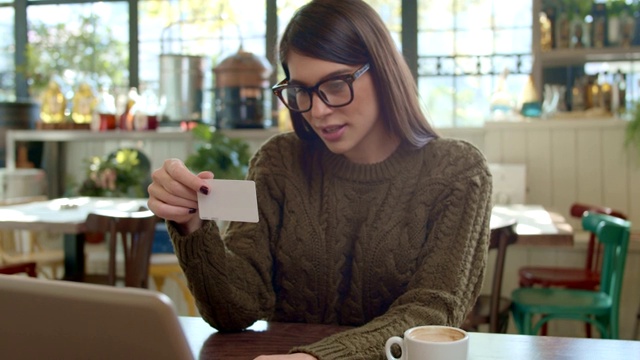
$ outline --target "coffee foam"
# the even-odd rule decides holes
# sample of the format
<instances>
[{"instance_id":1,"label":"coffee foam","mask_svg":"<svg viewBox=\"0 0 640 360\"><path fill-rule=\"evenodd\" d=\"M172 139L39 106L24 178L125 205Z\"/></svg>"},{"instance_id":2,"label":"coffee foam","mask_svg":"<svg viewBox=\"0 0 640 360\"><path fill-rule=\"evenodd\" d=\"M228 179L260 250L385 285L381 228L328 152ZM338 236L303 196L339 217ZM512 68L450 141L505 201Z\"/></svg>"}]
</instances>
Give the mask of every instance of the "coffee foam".
<instances>
[{"instance_id":1,"label":"coffee foam","mask_svg":"<svg viewBox=\"0 0 640 360\"><path fill-rule=\"evenodd\" d=\"M458 341L464 338L465 334L460 331L456 329L444 327L425 327L412 330L407 336L414 340L430 342L453 342Z\"/></svg>"}]
</instances>

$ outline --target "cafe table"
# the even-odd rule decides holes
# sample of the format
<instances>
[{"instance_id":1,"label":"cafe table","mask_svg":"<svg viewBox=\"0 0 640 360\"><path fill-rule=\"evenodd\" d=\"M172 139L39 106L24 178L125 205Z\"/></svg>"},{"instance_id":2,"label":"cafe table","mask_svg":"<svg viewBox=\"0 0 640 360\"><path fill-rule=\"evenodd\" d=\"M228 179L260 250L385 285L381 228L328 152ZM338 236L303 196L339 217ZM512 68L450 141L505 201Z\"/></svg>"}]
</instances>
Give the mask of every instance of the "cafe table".
<instances>
[{"instance_id":1,"label":"cafe table","mask_svg":"<svg viewBox=\"0 0 640 360\"><path fill-rule=\"evenodd\" d=\"M349 329L345 326L292 323L283 323L259 321L243 332L231 333L221 333L212 328L200 317L179 317L180 322L189 344L197 359L203 360L216 359L252 359L259 355L287 353L292 347L312 343L335 333ZM544 336L485 333L471 332L470 337L468 360L591 360L620 359L640 359L640 341L622 340L610 340L591 338L576 338ZM385 346L381 343L381 349Z\"/></svg>"},{"instance_id":2,"label":"cafe table","mask_svg":"<svg viewBox=\"0 0 640 360\"><path fill-rule=\"evenodd\" d=\"M84 275L84 251L85 233L84 224L89 213L103 210L128 211L134 211L147 206L147 198L112 198L90 197L71 197L6 206L0 206L0 229L43 231L62 233L64 237L64 246L65 259L64 263L65 273L64 279L81 281Z\"/></svg>"},{"instance_id":3,"label":"cafe table","mask_svg":"<svg viewBox=\"0 0 640 360\"><path fill-rule=\"evenodd\" d=\"M65 279L81 281L84 274L84 247L85 239L84 224L89 213L94 211L105 210L134 211L147 206L147 198L111 198L89 197L67 197L16 205L0 206L0 229L9 229L58 232L64 234L65 272ZM517 220L516 232L518 236L515 245L546 245L569 246L573 245L573 231L570 224L566 223L561 216L546 209L539 205L495 205L492 210L491 222L493 226L509 219Z\"/></svg>"},{"instance_id":4,"label":"cafe table","mask_svg":"<svg viewBox=\"0 0 640 360\"><path fill-rule=\"evenodd\" d=\"M515 219L517 223L515 231L518 235L515 245L552 246L573 246L574 242L574 232L572 227L563 216L540 205L532 204L511 204L507 205L496 205L492 207L491 223L503 221L506 219Z\"/></svg>"}]
</instances>

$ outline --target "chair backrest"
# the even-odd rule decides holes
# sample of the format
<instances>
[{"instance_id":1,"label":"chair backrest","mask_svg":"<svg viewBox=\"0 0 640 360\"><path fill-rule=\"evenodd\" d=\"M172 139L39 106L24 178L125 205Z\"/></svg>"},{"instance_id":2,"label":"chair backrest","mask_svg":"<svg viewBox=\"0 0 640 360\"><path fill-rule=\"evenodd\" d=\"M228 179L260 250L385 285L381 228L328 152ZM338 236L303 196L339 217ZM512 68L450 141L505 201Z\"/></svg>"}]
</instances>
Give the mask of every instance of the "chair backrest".
<instances>
[{"instance_id":1,"label":"chair backrest","mask_svg":"<svg viewBox=\"0 0 640 360\"><path fill-rule=\"evenodd\" d=\"M37 277L36 266L36 262L22 262L24 263L19 263L3 265L0 265L0 274L10 275L21 274L25 274L31 277Z\"/></svg>"},{"instance_id":2,"label":"chair backrest","mask_svg":"<svg viewBox=\"0 0 640 360\"><path fill-rule=\"evenodd\" d=\"M598 240L604 247L600 284L600 291L605 293L611 296L613 310L617 315L628 247L629 241L631 224L629 221L608 215L591 212L586 212L582 219L582 224L584 229L595 233Z\"/></svg>"},{"instance_id":3,"label":"chair backrest","mask_svg":"<svg viewBox=\"0 0 640 360\"><path fill-rule=\"evenodd\" d=\"M105 233L109 248L108 261L108 282L111 286L116 284L116 262L117 242L121 239L122 249L124 254L125 286L130 287L148 288L148 282L149 260L150 259L156 224L159 220L157 216L148 210L135 211L137 212L105 211L88 214L85 231Z\"/></svg>"},{"instance_id":4,"label":"chair backrest","mask_svg":"<svg viewBox=\"0 0 640 360\"><path fill-rule=\"evenodd\" d=\"M517 241L516 227L517 223L515 219L509 219L502 222L496 227L491 229L489 249L496 249L497 251L492 282L490 298L489 331L493 333L499 332L499 319L498 319L502 286L507 247Z\"/></svg>"},{"instance_id":5,"label":"chair backrest","mask_svg":"<svg viewBox=\"0 0 640 360\"><path fill-rule=\"evenodd\" d=\"M571 207L570 212L571 216L575 218L581 219L586 212L591 212L609 215L626 220L627 216L621 212L610 208L582 203L574 203ZM596 234L590 230L585 267L585 270L597 272L600 270L600 261L601 255L600 246L597 247Z\"/></svg>"}]
</instances>

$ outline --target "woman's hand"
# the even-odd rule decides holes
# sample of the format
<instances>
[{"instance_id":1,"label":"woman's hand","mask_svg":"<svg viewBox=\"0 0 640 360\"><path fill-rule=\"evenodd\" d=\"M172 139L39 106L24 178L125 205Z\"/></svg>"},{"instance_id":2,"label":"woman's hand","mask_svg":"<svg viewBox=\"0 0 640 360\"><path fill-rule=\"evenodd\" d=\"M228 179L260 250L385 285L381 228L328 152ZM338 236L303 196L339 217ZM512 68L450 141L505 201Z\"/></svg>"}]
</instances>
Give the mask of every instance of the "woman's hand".
<instances>
[{"instance_id":1,"label":"woman's hand","mask_svg":"<svg viewBox=\"0 0 640 360\"><path fill-rule=\"evenodd\" d=\"M208 194L210 190L206 184L205 179L212 179L214 175L210 172L206 171L195 175L187 168L181 160L175 159L169 159L164 161L163 166L152 173L152 182L148 187L149 196L148 205L149 209L159 217L175 222L178 226L178 230L184 235L191 233L202 226L202 222L197 213L198 206L197 197L198 192Z\"/></svg>"},{"instance_id":2,"label":"woman's hand","mask_svg":"<svg viewBox=\"0 0 640 360\"><path fill-rule=\"evenodd\" d=\"M259 356L254 360L316 360L318 359L309 354L303 353L293 353L295 354L273 355L263 355Z\"/></svg>"}]
</instances>

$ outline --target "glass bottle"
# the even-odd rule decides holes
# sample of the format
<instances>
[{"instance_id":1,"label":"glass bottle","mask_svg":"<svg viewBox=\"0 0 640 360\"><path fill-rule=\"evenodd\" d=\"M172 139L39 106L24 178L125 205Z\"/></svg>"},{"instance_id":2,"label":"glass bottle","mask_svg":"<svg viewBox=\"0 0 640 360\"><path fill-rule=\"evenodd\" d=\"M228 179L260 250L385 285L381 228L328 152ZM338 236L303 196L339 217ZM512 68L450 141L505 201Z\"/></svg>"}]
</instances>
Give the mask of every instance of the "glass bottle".
<instances>
[{"instance_id":1,"label":"glass bottle","mask_svg":"<svg viewBox=\"0 0 640 360\"><path fill-rule=\"evenodd\" d=\"M585 109L590 109L600 107L601 103L601 96L600 87L598 81L597 76L587 76L587 80L585 100Z\"/></svg>"},{"instance_id":2,"label":"glass bottle","mask_svg":"<svg viewBox=\"0 0 640 360\"><path fill-rule=\"evenodd\" d=\"M78 86L72 99L72 108L71 115L72 121L76 124L91 124L98 100L91 85L87 82L81 82Z\"/></svg>"},{"instance_id":3,"label":"glass bottle","mask_svg":"<svg viewBox=\"0 0 640 360\"><path fill-rule=\"evenodd\" d=\"M132 110L134 114L134 128L137 130L153 130L157 128L158 124L159 102L156 93L153 89L146 87L142 92L138 101Z\"/></svg>"},{"instance_id":4,"label":"glass bottle","mask_svg":"<svg viewBox=\"0 0 640 360\"><path fill-rule=\"evenodd\" d=\"M586 77L581 77L576 80L571 90L571 108L570 106L571 111L576 111L576 112L585 110L587 106L586 102L588 85Z\"/></svg>"},{"instance_id":5,"label":"glass bottle","mask_svg":"<svg viewBox=\"0 0 640 360\"><path fill-rule=\"evenodd\" d=\"M62 87L58 81L54 79L51 79L46 89L41 96L41 104L40 119L43 123L50 124L58 124L64 122L65 118L65 113L67 101L62 91Z\"/></svg>"},{"instance_id":6,"label":"glass bottle","mask_svg":"<svg viewBox=\"0 0 640 360\"><path fill-rule=\"evenodd\" d=\"M610 80L608 71L604 71L598 75L598 83L600 91L599 105L603 110L607 111L611 111L611 103L612 89L612 85Z\"/></svg>"},{"instance_id":7,"label":"glass bottle","mask_svg":"<svg viewBox=\"0 0 640 360\"><path fill-rule=\"evenodd\" d=\"M592 8L591 14L593 19L592 24L592 46L595 48L603 48L606 44L608 38L607 31L608 33L607 14L607 7L606 3L593 3Z\"/></svg>"},{"instance_id":8,"label":"glass bottle","mask_svg":"<svg viewBox=\"0 0 640 360\"><path fill-rule=\"evenodd\" d=\"M119 128L122 130L129 131L134 130L134 114L132 111L132 109L138 100L139 102L139 95L136 87L131 87L128 93L124 107L123 111L120 116L119 123Z\"/></svg>"},{"instance_id":9,"label":"glass bottle","mask_svg":"<svg viewBox=\"0 0 640 360\"><path fill-rule=\"evenodd\" d=\"M557 31L555 35L556 39L555 40L556 48L561 49L568 49L571 41L571 32L569 19L566 13L562 12L558 14L556 25Z\"/></svg>"},{"instance_id":10,"label":"glass bottle","mask_svg":"<svg viewBox=\"0 0 640 360\"><path fill-rule=\"evenodd\" d=\"M547 51L551 50L553 46L552 35L552 25L551 21L545 12L541 12L539 17L540 27L540 45L541 51Z\"/></svg>"},{"instance_id":11,"label":"glass bottle","mask_svg":"<svg viewBox=\"0 0 640 360\"><path fill-rule=\"evenodd\" d=\"M99 118L99 131L116 130L116 105L114 96L109 92L109 88L107 86L103 86L99 94L98 99L98 103L97 110Z\"/></svg>"},{"instance_id":12,"label":"glass bottle","mask_svg":"<svg viewBox=\"0 0 640 360\"><path fill-rule=\"evenodd\" d=\"M616 84L618 89L619 107L619 112L625 112L628 107L626 94L627 94L626 74L619 69L618 68L617 74L616 72L617 78Z\"/></svg>"},{"instance_id":13,"label":"glass bottle","mask_svg":"<svg viewBox=\"0 0 640 360\"><path fill-rule=\"evenodd\" d=\"M619 29L620 36L619 43L621 47L626 48L631 46L633 42L635 29L635 20L633 16L632 12L628 7L623 10L620 16L620 31Z\"/></svg>"}]
</instances>

